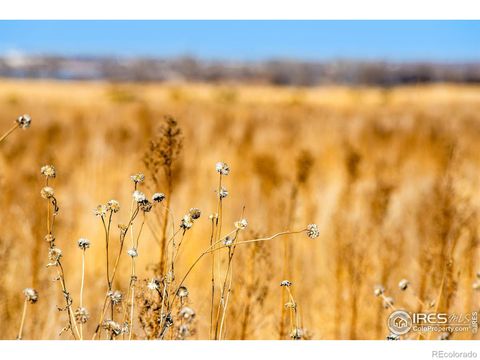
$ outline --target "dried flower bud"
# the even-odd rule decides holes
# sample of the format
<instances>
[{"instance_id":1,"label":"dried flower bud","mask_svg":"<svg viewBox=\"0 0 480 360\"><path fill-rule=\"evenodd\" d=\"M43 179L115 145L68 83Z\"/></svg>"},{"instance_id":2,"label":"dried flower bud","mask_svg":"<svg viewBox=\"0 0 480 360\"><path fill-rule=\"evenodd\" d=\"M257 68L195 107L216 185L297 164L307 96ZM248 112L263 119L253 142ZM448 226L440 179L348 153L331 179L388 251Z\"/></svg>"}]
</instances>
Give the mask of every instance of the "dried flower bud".
<instances>
[{"instance_id":1,"label":"dried flower bud","mask_svg":"<svg viewBox=\"0 0 480 360\"><path fill-rule=\"evenodd\" d=\"M377 298L378 297L384 294L385 290L383 286L381 285L376 285L374 288L374 294Z\"/></svg>"},{"instance_id":2,"label":"dried flower bud","mask_svg":"<svg viewBox=\"0 0 480 360\"><path fill-rule=\"evenodd\" d=\"M129 256L133 258L138 256L138 253L136 249L134 248L132 248L128 250L127 253Z\"/></svg>"},{"instance_id":3,"label":"dried flower bud","mask_svg":"<svg viewBox=\"0 0 480 360\"><path fill-rule=\"evenodd\" d=\"M146 197L144 193L140 191L136 190L133 193L133 200L134 198L135 202L140 203L144 202L146 199Z\"/></svg>"},{"instance_id":4,"label":"dried flower bud","mask_svg":"<svg viewBox=\"0 0 480 360\"><path fill-rule=\"evenodd\" d=\"M196 208L191 208L189 211L189 213L192 219L195 220L199 218L200 218L201 214L201 213L200 209Z\"/></svg>"},{"instance_id":5,"label":"dried flower bud","mask_svg":"<svg viewBox=\"0 0 480 360\"><path fill-rule=\"evenodd\" d=\"M84 238L80 238L78 241L78 247L83 250L85 250L90 247L90 242L89 240Z\"/></svg>"},{"instance_id":6,"label":"dried flower bud","mask_svg":"<svg viewBox=\"0 0 480 360\"><path fill-rule=\"evenodd\" d=\"M150 212L152 208L153 204L147 200L145 199L144 201L140 202L139 201L139 206L142 211L146 212Z\"/></svg>"},{"instance_id":7,"label":"dried flower bud","mask_svg":"<svg viewBox=\"0 0 480 360\"><path fill-rule=\"evenodd\" d=\"M187 297L189 293L187 288L184 286L180 286L177 291L176 294L178 297L183 298Z\"/></svg>"},{"instance_id":8,"label":"dried flower bud","mask_svg":"<svg viewBox=\"0 0 480 360\"><path fill-rule=\"evenodd\" d=\"M184 319L190 321L194 319L195 315L195 311L189 307L185 306L181 308L179 312L179 316Z\"/></svg>"},{"instance_id":9,"label":"dried flower bud","mask_svg":"<svg viewBox=\"0 0 480 360\"><path fill-rule=\"evenodd\" d=\"M156 278L152 278L147 285L147 287L151 290L159 290L160 288L160 280Z\"/></svg>"},{"instance_id":10,"label":"dried flower bud","mask_svg":"<svg viewBox=\"0 0 480 360\"><path fill-rule=\"evenodd\" d=\"M107 207L104 205L98 205L94 211L94 214L99 217L104 217L106 215L107 211Z\"/></svg>"},{"instance_id":11,"label":"dried flower bud","mask_svg":"<svg viewBox=\"0 0 480 360\"><path fill-rule=\"evenodd\" d=\"M138 173L131 176L130 177L132 181L136 184L138 184L144 182L145 178L145 175L141 173Z\"/></svg>"},{"instance_id":12,"label":"dried flower bud","mask_svg":"<svg viewBox=\"0 0 480 360\"><path fill-rule=\"evenodd\" d=\"M222 186L218 192L220 199L223 199L227 197L229 193L227 189L223 187Z\"/></svg>"},{"instance_id":13,"label":"dried flower bud","mask_svg":"<svg viewBox=\"0 0 480 360\"><path fill-rule=\"evenodd\" d=\"M303 329L299 328L295 328L291 331L290 336L292 340L301 340L303 338L304 334L304 333Z\"/></svg>"},{"instance_id":14,"label":"dried flower bud","mask_svg":"<svg viewBox=\"0 0 480 360\"><path fill-rule=\"evenodd\" d=\"M55 238L53 234L47 234L45 237L45 241L50 243L55 241Z\"/></svg>"},{"instance_id":15,"label":"dried flower bud","mask_svg":"<svg viewBox=\"0 0 480 360\"><path fill-rule=\"evenodd\" d=\"M399 340L400 339L399 335L393 334L394 333L390 333L386 338L386 340L393 341Z\"/></svg>"},{"instance_id":16,"label":"dried flower bud","mask_svg":"<svg viewBox=\"0 0 480 360\"><path fill-rule=\"evenodd\" d=\"M109 210L113 212L113 213L117 213L120 209L120 205L118 201L113 199L108 201L106 206L108 211Z\"/></svg>"},{"instance_id":17,"label":"dried flower bud","mask_svg":"<svg viewBox=\"0 0 480 360\"><path fill-rule=\"evenodd\" d=\"M31 124L31 119L30 115L26 114L22 114L24 115L20 115L16 120L17 125L21 128L24 129L29 128Z\"/></svg>"},{"instance_id":18,"label":"dried flower bud","mask_svg":"<svg viewBox=\"0 0 480 360\"><path fill-rule=\"evenodd\" d=\"M229 247L231 247L232 246L234 242L234 238L230 237L231 236L226 236L223 241L224 246Z\"/></svg>"},{"instance_id":19,"label":"dried flower bud","mask_svg":"<svg viewBox=\"0 0 480 360\"><path fill-rule=\"evenodd\" d=\"M104 320L102 324L103 329L104 329L111 332L113 336L118 336L125 332L125 327L124 327L118 323L112 320Z\"/></svg>"},{"instance_id":20,"label":"dried flower bud","mask_svg":"<svg viewBox=\"0 0 480 360\"><path fill-rule=\"evenodd\" d=\"M185 230L186 230L190 229L193 225L193 221L191 216L190 214L186 214L182 219L181 222L180 227Z\"/></svg>"},{"instance_id":21,"label":"dried flower bud","mask_svg":"<svg viewBox=\"0 0 480 360\"><path fill-rule=\"evenodd\" d=\"M244 218L240 220L235 222L235 228L239 230L243 230L247 228L248 224L248 223L247 219Z\"/></svg>"},{"instance_id":22,"label":"dried flower bud","mask_svg":"<svg viewBox=\"0 0 480 360\"><path fill-rule=\"evenodd\" d=\"M77 323L85 324L88 320L89 318L89 314L88 310L84 307L78 307L75 311L74 313L75 319Z\"/></svg>"},{"instance_id":23,"label":"dried flower bud","mask_svg":"<svg viewBox=\"0 0 480 360\"><path fill-rule=\"evenodd\" d=\"M162 202L166 197L165 194L161 193L154 193L152 197L152 201L158 203Z\"/></svg>"},{"instance_id":24,"label":"dried flower bud","mask_svg":"<svg viewBox=\"0 0 480 360\"><path fill-rule=\"evenodd\" d=\"M108 295L110 299L114 305L117 305L121 303L123 299L123 294L118 290L114 290L116 291L110 291L109 290Z\"/></svg>"},{"instance_id":25,"label":"dried flower bud","mask_svg":"<svg viewBox=\"0 0 480 360\"><path fill-rule=\"evenodd\" d=\"M405 279L402 279L399 283L398 285L400 289L400 290L405 291L407 289L409 285L409 281Z\"/></svg>"},{"instance_id":26,"label":"dried flower bud","mask_svg":"<svg viewBox=\"0 0 480 360\"><path fill-rule=\"evenodd\" d=\"M48 178L55 178L56 176L56 171L53 165L45 165L41 167L41 174Z\"/></svg>"},{"instance_id":27,"label":"dried flower bud","mask_svg":"<svg viewBox=\"0 0 480 360\"><path fill-rule=\"evenodd\" d=\"M37 291L31 288L25 288L23 291L25 298L29 303L33 304L37 302L38 300L38 295Z\"/></svg>"},{"instance_id":28,"label":"dried flower bud","mask_svg":"<svg viewBox=\"0 0 480 360\"><path fill-rule=\"evenodd\" d=\"M226 163L222 162L217 162L216 165L216 170L219 174L224 175L228 175L230 171L230 169L228 165Z\"/></svg>"},{"instance_id":29,"label":"dried flower bud","mask_svg":"<svg viewBox=\"0 0 480 360\"><path fill-rule=\"evenodd\" d=\"M288 280L283 280L280 285L280 286L285 287L291 287L292 285L292 283Z\"/></svg>"},{"instance_id":30,"label":"dried flower bud","mask_svg":"<svg viewBox=\"0 0 480 360\"><path fill-rule=\"evenodd\" d=\"M49 251L49 256L48 254L49 262L50 260L52 266L58 264L58 262L62 256L62 252L61 249L57 248L50 248Z\"/></svg>"},{"instance_id":31,"label":"dried flower bud","mask_svg":"<svg viewBox=\"0 0 480 360\"><path fill-rule=\"evenodd\" d=\"M309 224L307 227L307 236L313 239L318 238L320 234L318 228L316 224Z\"/></svg>"},{"instance_id":32,"label":"dried flower bud","mask_svg":"<svg viewBox=\"0 0 480 360\"><path fill-rule=\"evenodd\" d=\"M42 197L42 198L46 199L50 199L54 197L54 189L52 187L46 186L47 187L43 187L40 193Z\"/></svg>"}]
</instances>

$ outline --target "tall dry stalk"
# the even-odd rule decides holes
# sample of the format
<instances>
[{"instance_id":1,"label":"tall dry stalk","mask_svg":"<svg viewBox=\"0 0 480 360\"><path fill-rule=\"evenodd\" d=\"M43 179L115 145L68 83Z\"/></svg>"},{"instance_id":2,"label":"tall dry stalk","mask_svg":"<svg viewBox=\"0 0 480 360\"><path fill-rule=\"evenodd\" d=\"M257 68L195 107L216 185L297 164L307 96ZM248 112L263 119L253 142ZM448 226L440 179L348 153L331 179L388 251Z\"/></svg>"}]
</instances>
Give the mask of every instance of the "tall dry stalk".
<instances>
[{"instance_id":1,"label":"tall dry stalk","mask_svg":"<svg viewBox=\"0 0 480 360\"><path fill-rule=\"evenodd\" d=\"M160 251L158 267L158 274L163 274L166 268L167 256L167 229L169 217L169 211L173 192L174 172L175 161L179 158L183 144L183 138L181 129L175 119L170 116L165 116L156 137L150 141L149 148L144 155L143 161L150 174L153 181L158 188L165 185L165 209L162 216L160 238ZM163 178L159 174L163 172Z\"/></svg>"}]
</instances>

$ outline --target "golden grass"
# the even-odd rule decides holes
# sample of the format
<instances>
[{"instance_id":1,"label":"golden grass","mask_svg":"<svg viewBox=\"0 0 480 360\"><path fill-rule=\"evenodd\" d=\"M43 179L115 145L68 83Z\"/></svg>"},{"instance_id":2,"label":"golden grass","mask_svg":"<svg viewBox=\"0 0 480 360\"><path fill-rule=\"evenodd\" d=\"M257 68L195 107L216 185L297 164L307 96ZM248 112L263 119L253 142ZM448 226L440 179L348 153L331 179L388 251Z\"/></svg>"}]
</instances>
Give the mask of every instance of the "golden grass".
<instances>
[{"instance_id":1,"label":"golden grass","mask_svg":"<svg viewBox=\"0 0 480 360\"><path fill-rule=\"evenodd\" d=\"M89 238L92 244L86 252L83 303L92 317L82 328L85 339L91 337L101 315L106 288L104 228L92 209L115 198L123 207L114 222L128 222L132 188L129 176L142 171L148 176L143 191L149 194L166 189L154 184L142 160L165 115L174 116L183 132L183 150L175 165L170 205L176 227L189 208L200 207L203 215L185 235L176 266L178 280L209 245L212 223L207 216L217 211L218 176L214 163L225 160L232 170L221 182L230 191L222 206L223 236L244 213L249 223L239 240L266 237L281 231L304 229L307 224L318 223L321 236L313 241L302 234L237 247L232 275L226 272L228 259L217 258L217 296L229 294L228 307L211 307L211 257L205 256L184 283L189 292L188 305L196 310L195 333L189 338L208 339L212 335L211 316L222 318L220 333L227 339L268 339L289 338L291 321L303 330L302 338L325 339L384 339L388 334L385 321L390 312L373 293L374 286L381 283L395 302L395 308L419 310L433 300L435 310L461 313L479 309L479 295L472 288L479 270L480 150L480 86L435 85L386 89L331 87L307 89L233 85L174 84L119 84L71 82L0 80L0 132L8 131L17 115L27 112L33 117L31 129L14 131L0 146L1 217L3 225L0 234L0 339L16 338L24 305L23 288L32 287L39 291L39 302L28 306L22 339L47 339L70 338L69 332L57 335L65 325L65 315L57 310L65 301L52 280L53 274L46 266L49 246L44 241L46 206L39 193L45 181L38 171L43 164L54 164L58 174L52 185L61 208L55 223L56 244L63 250L63 263L70 294L78 307L82 275L82 251L77 248L78 238ZM134 267L139 280L151 278L161 255L154 225L144 227ZM112 287L128 294L132 265L126 253L127 244ZM144 330L136 318L132 338L145 338ZM294 298L279 285L287 277L293 284ZM408 291L402 292L397 285L403 277L411 283ZM110 240L114 255L119 247L118 236ZM452 339L472 338L470 334L457 333ZM149 295L139 287L140 297Z\"/></svg>"}]
</instances>

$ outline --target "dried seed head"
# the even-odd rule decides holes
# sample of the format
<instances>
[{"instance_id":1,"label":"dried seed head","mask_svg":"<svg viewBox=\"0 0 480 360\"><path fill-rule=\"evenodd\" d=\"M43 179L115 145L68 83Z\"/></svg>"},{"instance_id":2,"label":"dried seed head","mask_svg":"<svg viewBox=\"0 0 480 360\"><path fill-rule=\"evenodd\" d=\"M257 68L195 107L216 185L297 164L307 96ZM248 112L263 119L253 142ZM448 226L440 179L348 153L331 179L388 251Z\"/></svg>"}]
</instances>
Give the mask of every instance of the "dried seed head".
<instances>
[{"instance_id":1,"label":"dried seed head","mask_svg":"<svg viewBox=\"0 0 480 360\"><path fill-rule=\"evenodd\" d=\"M128 226L124 224L118 224L118 229L122 232L120 233L126 234L127 230L128 230Z\"/></svg>"},{"instance_id":2,"label":"dried seed head","mask_svg":"<svg viewBox=\"0 0 480 360\"><path fill-rule=\"evenodd\" d=\"M378 297L384 294L385 290L383 286L381 285L376 285L374 288L374 294L377 298Z\"/></svg>"},{"instance_id":3,"label":"dried seed head","mask_svg":"<svg viewBox=\"0 0 480 360\"><path fill-rule=\"evenodd\" d=\"M218 192L220 199L223 199L227 197L229 193L227 189L223 187L222 186Z\"/></svg>"},{"instance_id":4,"label":"dried seed head","mask_svg":"<svg viewBox=\"0 0 480 360\"><path fill-rule=\"evenodd\" d=\"M179 316L184 319L189 321L193 320L195 316L195 312L192 308L185 306L181 308L179 312Z\"/></svg>"},{"instance_id":5,"label":"dried seed head","mask_svg":"<svg viewBox=\"0 0 480 360\"><path fill-rule=\"evenodd\" d=\"M95 216L102 217L104 217L106 215L107 211L107 207L104 205L98 205L94 211Z\"/></svg>"},{"instance_id":6,"label":"dried seed head","mask_svg":"<svg viewBox=\"0 0 480 360\"><path fill-rule=\"evenodd\" d=\"M190 336L191 336L192 333L191 332L188 324L181 324L178 328L178 338L180 339L184 339Z\"/></svg>"},{"instance_id":7,"label":"dried seed head","mask_svg":"<svg viewBox=\"0 0 480 360\"><path fill-rule=\"evenodd\" d=\"M133 258L138 256L138 253L136 249L134 248L132 248L128 250L127 253L129 256Z\"/></svg>"},{"instance_id":8,"label":"dried seed head","mask_svg":"<svg viewBox=\"0 0 480 360\"><path fill-rule=\"evenodd\" d=\"M123 299L123 295L121 291L117 290L113 291L109 291L108 294L108 295L110 299L114 305L117 305L121 303Z\"/></svg>"},{"instance_id":9,"label":"dried seed head","mask_svg":"<svg viewBox=\"0 0 480 360\"><path fill-rule=\"evenodd\" d=\"M109 210L113 212L113 213L117 213L120 209L120 205L118 201L113 199L108 201L106 206L108 211Z\"/></svg>"},{"instance_id":10,"label":"dried seed head","mask_svg":"<svg viewBox=\"0 0 480 360\"><path fill-rule=\"evenodd\" d=\"M147 287L151 290L159 290L160 288L160 280L156 278L152 278L147 285Z\"/></svg>"},{"instance_id":11,"label":"dried seed head","mask_svg":"<svg viewBox=\"0 0 480 360\"><path fill-rule=\"evenodd\" d=\"M37 302L38 300L38 295L37 291L31 288L25 288L23 291L25 298L29 303L33 304Z\"/></svg>"},{"instance_id":12,"label":"dried seed head","mask_svg":"<svg viewBox=\"0 0 480 360\"><path fill-rule=\"evenodd\" d=\"M20 115L16 120L17 125L21 128L24 129L29 128L31 124L31 119L30 115L26 114L22 114L24 115Z\"/></svg>"},{"instance_id":13,"label":"dried seed head","mask_svg":"<svg viewBox=\"0 0 480 360\"><path fill-rule=\"evenodd\" d=\"M158 203L162 202L166 197L165 194L161 193L154 193L152 197L152 201Z\"/></svg>"},{"instance_id":14,"label":"dried seed head","mask_svg":"<svg viewBox=\"0 0 480 360\"><path fill-rule=\"evenodd\" d=\"M56 171L53 165L45 165L41 167L41 174L45 176L47 178L55 178L56 176Z\"/></svg>"},{"instance_id":15,"label":"dried seed head","mask_svg":"<svg viewBox=\"0 0 480 360\"><path fill-rule=\"evenodd\" d=\"M180 227L185 230L186 230L190 229L193 225L193 220L190 214L186 214L182 219L181 222Z\"/></svg>"},{"instance_id":16,"label":"dried seed head","mask_svg":"<svg viewBox=\"0 0 480 360\"><path fill-rule=\"evenodd\" d=\"M386 340L393 341L399 340L400 339L399 335L393 334L394 333L390 333L386 338Z\"/></svg>"},{"instance_id":17,"label":"dried seed head","mask_svg":"<svg viewBox=\"0 0 480 360\"><path fill-rule=\"evenodd\" d=\"M216 165L216 170L219 174L224 175L228 175L230 171L230 169L228 165L226 163L222 162L217 162Z\"/></svg>"},{"instance_id":18,"label":"dried seed head","mask_svg":"<svg viewBox=\"0 0 480 360\"><path fill-rule=\"evenodd\" d=\"M47 234L45 237L45 241L49 242L50 243L55 241L55 238L53 234Z\"/></svg>"},{"instance_id":19,"label":"dried seed head","mask_svg":"<svg viewBox=\"0 0 480 360\"><path fill-rule=\"evenodd\" d=\"M223 243L226 247L230 247L232 246L234 242L234 238L233 238L230 236L226 236L223 241Z\"/></svg>"},{"instance_id":20,"label":"dried seed head","mask_svg":"<svg viewBox=\"0 0 480 360\"><path fill-rule=\"evenodd\" d=\"M200 218L201 214L201 213L200 209L196 208L191 208L189 211L189 213L192 219L195 220L199 218Z\"/></svg>"},{"instance_id":21,"label":"dried seed head","mask_svg":"<svg viewBox=\"0 0 480 360\"><path fill-rule=\"evenodd\" d=\"M388 308L393 306L394 304L394 299L391 297L385 297L383 300L383 306L385 309L389 309Z\"/></svg>"},{"instance_id":22,"label":"dried seed head","mask_svg":"<svg viewBox=\"0 0 480 360\"><path fill-rule=\"evenodd\" d=\"M404 291L408 288L409 284L409 281L406 279L402 279L399 283L398 285L400 289L400 290Z\"/></svg>"},{"instance_id":23,"label":"dried seed head","mask_svg":"<svg viewBox=\"0 0 480 360\"><path fill-rule=\"evenodd\" d=\"M83 250L85 250L90 247L90 242L89 240L84 238L80 238L78 241L78 247Z\"/></svg>"},{"instance_id":24,"label":"dried seed head","mask_svg":"<svg viewBox=\"0 0 480 360\"><path fill-rule=\"evenodd\" d=\"M189 293L187 288L184 286L180 286L177 291L176 294L178 297L183 298L188 297Z\"/></svg>"},{"instance_id":25,"label":"dried seed head","mask_svg":"<svg viewBox=\"0 0 480 360\"><path fill-rule=\"evenodd\" d=\"M42 188L40 193L42 197L42 198L46 199L50 199L54 197L54 189L51 187L47 186Z\"/></svg>"},{"instance_id":26,"label":"dried seed head","mask_svg":"<svg viewBox=\"0 0 480 360\"><path fill-rule=\"evenodd\" d=\"M299 328L294 328L291 332L290 336L292 340L301 340L303 338L304 334L304 333L303 329Z\"/></svg>"},{"instance_id":27,"label":"dried seed head","mask_svg":"<svg viewBox=\"0 0 480 360\"><path fill-rule=\"evenodd\" d=\"M108 319L103 321L102 326L105 330L110 331L114 336L118 336L125 332L125 327L116 322L112 320Z\"/></svg>"},{"instance_id":28,"label":"dried seed head","mask_svg":"<svg viewBox=\"0 0 480 360\"><path fill-rule=\"evenodd\" d=\"M240 220L235 222L234 224L236 229L241 230L247 229L248 223L247 219L244 218Z\"/></svg>"},{"instance_id":29,"label":"dried seed head","mask_svg":"<svg viewBox=\"0 0 480 360\"><path fill-rule=\"evenodd\" d=\"M141 203L145 201L146 201L146 197L144 193L140 191L136 190L133 193L133 198L135 201L136 202L140 204Z\"/></svg>"},{"instance_id":30,"label":"dried seed head","mask_svg":"<svg viewBox=\"0 0 480 360\"><path fill-rule=\"evenodd\" d=\"M280 285L280 286L285 287L291 287L292 285L292 283L288 280L283 280Z\"/></svg>"},{"instance_id":31,"label":"dried seed head","mask_svg":"<svg viewBox=\"0 0 480 360\"><path fill-rule=\"evenodd\" d=\"M150 212L153 206L153 205L150 201L146 200L145 200L139 203L139 205L140 209L144 212Z\"/></svg>"},{"instance_id":32,"label":"dried seed head","mask_svg":"<svg viewBox=\"0 0 480 360\"><path fill-rule=\"evenodd\" d=\"M141 173L138 173L131 176L130 177L132 181L136 184L138 184L144 182L145 178L145 175Z\"/></svg>"},{"instance_id":33,"label":"dried seed head","mask_svg":"<svg viewBox=\"0 0 480 360\"><path fill-rule=\"evenodd\" d=\"M164 323L166 327L171 327L174 323L173 319L171 315L172 314L167 314L165 317L165 321Z\"/></svg>"},{"instance_id":34,"label":"dried seed head","mask_svg":"<svg viewBox=\"0 0 480 360\"><path fill-rule=\"evenodd\" d=\"M49 261L53 264L51 265L56 265L62 256L62 252L61 249L57 248L50 248L48 258L49 256Z\"/></svg>"},{"instance_id":35,"label":"dried seed head","mask_svg":"<svg viewBox=\"0 0 480 360\"><path fill-rule=\"evenodd\" d=\"M318 238L320 234L318 228L316 224L309 224L307 227L307 236L313 239Z\"/></svg>"},{"instance_id":36,"label":"dried seed head","mask_svg":"<svg viewBox=\"0 0 480 360\"><path fill-rule=\"evenodd\" d=\"M84 307L78 307L75 311L74 313L75 319L77 323L85 324L88 320L89 318L89 314L88 310Z\"/></svg>"}]
</instances>

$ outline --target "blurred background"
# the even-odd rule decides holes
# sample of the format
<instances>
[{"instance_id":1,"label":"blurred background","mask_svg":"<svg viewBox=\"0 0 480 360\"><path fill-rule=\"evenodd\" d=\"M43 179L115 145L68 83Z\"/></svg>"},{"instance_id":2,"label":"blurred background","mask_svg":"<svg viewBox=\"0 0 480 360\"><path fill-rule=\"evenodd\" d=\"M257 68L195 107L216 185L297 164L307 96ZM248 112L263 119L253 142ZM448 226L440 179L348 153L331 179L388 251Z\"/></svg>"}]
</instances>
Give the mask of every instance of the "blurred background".
<instances>
[{"instance_id":1,"label":"blurred background","mask_svg":"<svg viewBox=\"0 0 480 360\"><path fill-rule=\"evenodd\" d=\"M30 307L23 336L27 339L59 339L65 316L56 310L63 300L47 263L45 204L39 193L44 184L39 167L51 162L58 171L53 183L60 208L56 221L57 245L63 250L67 284L76 305L80 286L81 253L75 242L82 236L91 240L93 246L87 251L85 304L92 316L85 329L91 334L100 315L105 289L103 226L92 210L112 198L119 200L122 208L114 224L127 222L132 189L130 174L145 172L144 192L166 191L168 185L162 168L153 167L145 160L155 155L150 142L162 142L167 115L177 119L183 146L175 160L170 204L176 223L191 206L201 208L202 216L185 238L178 269L182 275L209 242L209 214L216 211L217 161L226 161L232 169L224 184L230 190L224 205L225 232L241 216L244 205L249 226L242 239L271 235L277 231L302 229L309 223L319 224L320 238L313 240L299 234L238 249L226 328L226 339L284 339L289 337L282 319L283 295L279 283L288 277L298 304L304 339L386 339L386 320L392 309L372 291L380 283L396 308L463 313L478 311L479 302L480 118L480 22L470 21L0 21L0 127L2 135L21 113L32 115L32 128L15 132L0 144L0 202L3 225L0 235L0 339L14 339L18 330L25 286L39 290L39 302ZM188 280L189 304L197 313L192 339L208 339L210 295L209 260L204 260ZM161 253L155 234L162 225L163 214L151 212L138 252L138 278L151 278ZM124 253L114 287L125 292L129 283L129 259ZM409 335L405 338L432 338L471 339L479 336L469 333ZM135 338L148 338L141 321L134 325ZM404 292L397 285L404 278L411 284Z\"/></svg>"}]
</instances>

